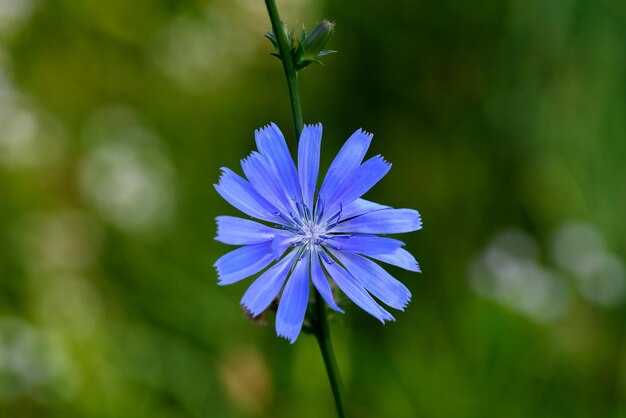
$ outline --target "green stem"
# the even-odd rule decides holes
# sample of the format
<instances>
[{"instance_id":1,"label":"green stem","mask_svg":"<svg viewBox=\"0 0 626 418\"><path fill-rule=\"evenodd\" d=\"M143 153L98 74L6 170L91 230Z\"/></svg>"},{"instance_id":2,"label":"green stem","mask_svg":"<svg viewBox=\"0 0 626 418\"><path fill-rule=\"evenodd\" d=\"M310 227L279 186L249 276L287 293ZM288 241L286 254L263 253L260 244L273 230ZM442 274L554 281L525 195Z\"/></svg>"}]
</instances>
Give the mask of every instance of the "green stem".
<instances>
[{"instance_id":1,"label":"green stem","mask_svg":"<svg viewBox=\"0 0 626 418\"><path fill-rule=\"evenodd\" d=\"M265 0L266 5L272 25L273 32L278 42L281 59L287 81L295 131L297 142L303 129L303 120L299 94L297 74L294 64L291 57L289 41L283 28L275 0Z\"/></svg>"},{"instance_id":2,"label":"green stem","mask_svg":"<svg viewBox=\"0 0 626 418\"><path fill-rule=\"evenodd\" d=\"M330 332L326 314L325 303L317 289L315 292L315 305L316 315L315 334L321 350L334 398L339 418L345 418L343 400L343 390L342 383L330 336Z\"/></svg>"},{"instance_id":3,"label":"green stem","mask_svg":"<svg viewBox=\"0 0 626 418\"><path fill-rule=\"evenodd\" d=\"M303 120L298 87L297 73L291 55L289 41L283 27L275 0L265 0L266 5L272 25L273 32L277 40L282 63L287 81L297 143L303 128ZM325 303L319 292L315 289L315 319L314 330L324 361L339 418L345 418L343 399L343 389L338 367L331 341L329 327L327 319Z\"/></svg>"}]
</instances>

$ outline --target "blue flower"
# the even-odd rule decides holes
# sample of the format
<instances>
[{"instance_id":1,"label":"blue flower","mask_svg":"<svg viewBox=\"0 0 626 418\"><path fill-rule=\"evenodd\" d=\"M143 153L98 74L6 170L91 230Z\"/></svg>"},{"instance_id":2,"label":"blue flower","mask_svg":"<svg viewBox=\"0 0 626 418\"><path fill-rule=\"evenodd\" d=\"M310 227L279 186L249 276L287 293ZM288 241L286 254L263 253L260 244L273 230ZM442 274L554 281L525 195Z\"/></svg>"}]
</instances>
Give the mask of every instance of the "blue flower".
<instances>
[{"instance_id":1,"label":"blue flower","mask_svg":"<svg viewBox=\"0 0 626 418\"><path fill-rule=\"evenodd\" d=\"M411 299L410 291L371 259L417 272L420 268L413 256L403 248L403 242L391 238L374 235L402 233L422 229L419 212L409 209L395 209L360 198L389 172L391 165L379 155L362 162L373 136L359 129L347 140L332 163L317 193L322 124L305 126L299 141L297 169L283 136L275 123L254 132L258 152L253 152L240 163L247 180L225 167L215 190L230 204L244 213L268 224L231 216L217 217L217 240L227 244L243 246L221 257L215 264L221 285L228 285L262 272L244 294L241 303L253 316L258 316L268 308L282 290L276 318L276 333L293 343L299 335L308 305L311 282L329 306L335 311L343 312L334 301L329 278L353 302L382 322L395 319L372 296L392 308L403 310Z\"/></svg>"}]
</instances>

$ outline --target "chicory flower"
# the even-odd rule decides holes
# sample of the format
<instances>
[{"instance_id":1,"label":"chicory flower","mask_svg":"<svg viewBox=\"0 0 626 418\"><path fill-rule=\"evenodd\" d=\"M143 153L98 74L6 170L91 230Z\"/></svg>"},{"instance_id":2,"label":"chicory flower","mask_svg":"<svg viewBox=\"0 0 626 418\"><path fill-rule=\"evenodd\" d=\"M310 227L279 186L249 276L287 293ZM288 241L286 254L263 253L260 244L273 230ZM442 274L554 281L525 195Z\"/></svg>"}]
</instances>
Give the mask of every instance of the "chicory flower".
<instances>
[{"instance_id":1,"label":"chicory flower","mask_svg":"<svg viewBox=\"0 0 626 418\"><path fill-rule=\"evenodd\" d=\"M419 213L411 209L396 209L360 198L388 173L392 166L379 155L362 162L373 136L359 129L347 140L332 163L317 191L322 131L322 124L305 126L298 143L297 168L290 154L283 135L276 125L272 124L254 133L258 150L240 162L247 180L225 167L215 190L230 204L255 220L228 216L217 217L217 240L227 244L242 246L222 256L215 264L220 285L232 284L261 272L244 294L241 303L253 317L261 315L280 294L276 320L276 333L293 343L300 333L309 302L310 282L332 310L343 312L334 300L331 284L341 290L350 300L382 322L395 319L374 298L395 309L403 310L411 298L410 290L372 260L379 261L417 272L420 268L414 257L403 248L403 242L376 234L395 234L420 230L422 225Z\"/></svg>"}]
</instances>

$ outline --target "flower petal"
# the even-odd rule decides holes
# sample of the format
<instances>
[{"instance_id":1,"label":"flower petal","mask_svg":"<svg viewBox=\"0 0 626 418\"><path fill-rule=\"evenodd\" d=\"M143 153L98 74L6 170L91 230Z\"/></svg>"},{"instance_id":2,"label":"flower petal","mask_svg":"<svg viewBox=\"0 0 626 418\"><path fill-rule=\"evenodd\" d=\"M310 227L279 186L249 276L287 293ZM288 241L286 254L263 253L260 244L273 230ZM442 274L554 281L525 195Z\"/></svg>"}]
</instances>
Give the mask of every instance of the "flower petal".
<instances>
[{"instance_id":1,"label":"flower petal","mask_svg":"<svg viewBox=\"0 0 626 418\"><path fill-rule=\"evenodd\" d=\"M390 238L380 237L375 235L359 234L353 234L349 235L341 235L333 236L326 241L326 245L336 250L356 252L367 255L376 254L383 254L392 253L397 249L404 245L402 241Z\"/></svg>"},{"instance_id":2,"label":"flower petal","mask_svg":"<svg viewBox=\"0 0 626 418\"><path fill-rule=\"evenodd\" d=\"M311 253L311 275L312 281L315 287L330 308L338 312L344 313L344 311L337 306L334 300L331 288L321 266L319 258L318 248L316 245Z\"/></svg>"},{"instance_id":3,"label":"flower petal","mask_svg":"<svg viewBox=\"0 0 626 418\"><path fill-rule=\"evenodd\" d=\"M322 258L323 264L326 270L337 285L344 293L348 297L357 305L383 323L387 320L394 320L393 316L379 305L369 294L365 289L351 274L338 264L329 259Z\"/></svg>"},{"instance_id":4,"label":"flower petal","mask_svg":"<svg viewBox=\"0 0 626 418\"><path fill-rule=\"evenodd\" d=\"M337 258L359 283L365 287L372 295L391 307L396 309L403 310L411 299L411 292L399 281L393 277L377 264L369 259L353 253L330 250L331 254Z\"/></svg>"},{"instance_id":5,"label":"flower petal","mask_svg":"<svg viewBox=\"0 0 626 418\"><path fill-rule=\"evenodd\" d=\"M320 160L320 152L322 133L322 124L316 125L308 125L304 127L300 139L298 149L298 172L303 199L304 204L311 210L313 207L313 199L318 177Z\"/></svg>"},{"instance_id":6,"label":"flower petal","mask_svg":"<svg viewBox=\"0 0 626 418\"><path fill-rule=\"evenodd\" d=\"M350 173L346 178L343 184L338 187L336 192L327 200L325 200L325 218L327 219L334 215L342 206L346 206L362 196L368 191L390 171L391 164L386 161L379 155L371 158Z\"/></svg>"},{"instance_id":7,"label":"flower petal","mask_svg":"<svg viewBox=\"0 0 626 418\"><path fill-rule=\"evenodd\" d=\"M407 270L417 272L421 272L420 268L417 261L415 259L410 253L402 248L397 248L394 252L385 254L364 254L370 257L383 262L400 267Z\"/></svg>"},{"instance_id":8,"label":"flower petal","mask_svg":"<svg viewBox=\"0 0 626 418\"><path fill-rule=\"evenodd\" d=\"M275 259L279 259L290 246L297 241L300 240L300 237L294 234L288 235L285 234L285 231L275 235L272 246L272 249Z\"/></svg>"},{"instance_id":9,"label":"flower petal","mask_svg":"<svg viewBox=\"0 0 626 418\"><path fill-rule=\"evenodd\" d=\"M330 198L343 183L349 174L360 165L368 149L372 139L373 135L359 129L349 137L333 161L324 179L319 193L320 197L324 202L328 202Z\"/></svg>"},{"instance_id":10,"label":"flower petal","mask_svg":"<svg viewBox=\"0 0 626 418\"><path fill-rule=\"evenodd\" d=\"M385 209L369 213L338 223L332 230L333 233L338 232L343 232L377 234L385 234L402 233L414 231L421 229L422 225L419 213L415 210L409 209Z\"/></svg>"},{"instance_id":11,"label":"flower petal","mask_svg":"<svg viewBox=\"0 0 626 418\"><path fill-rule=\"evenodd\" d=\"M236 249L224 255L217 260L214 265L218 272L219 285L226 285L234 283L257 273L269 265L274 259L272 248L272 241L248 245Z\"/></svg>"},{"instance_id":12,"label":"flower petal","mask_svg":"<svg viewBox=\"0 0 626 418\"><path fill-rule=\"evenodd\" d=\"M304 254L297 262L291 275L285 287L280 300L276 318L276 331L278 336L285 338L292 343L296 340L300 332L308 305L309 293L309 254Z\"/></svg>"},{"instance_id":13,"label":"flower petal","mask_svg":"<svg viewBox=\"0 0 626 418\"><path fill-rule=\"evenodd\" d=\"M290 154L286 143L283 134L276 125L273 123L264 128L255 131L255 138L258 150L268 161L274 169L278 179L281 183L288 196L291 201L299 201L301 196L295 164Z\"/></svg>"},{"instance_id":14,"label":"flower petal","mask_svg":"<svg viewBox=\"0 0 626 418\"><path fill-rule=\"evenodd\" d=\"M288 254L281 260L258 277L247 290L242 298L241 303L253 316L257 316L267 309L267 308L276 297L281 289L298 252L294 250Z\"/></svg>"},{"instance_id":15,"label":"flower petal","mask_svg":"<svg viewBox=\"0 0 626 418\"><path fill-rule=\"evenodd\" d=\"M228 202L236 208L250 216L263 220L271 222L280 223L284 222L278 215L278 210L266 200L245 180L227 168L222 168L222 174L218 184L214 186L217 192Z\"/></svg>"},{"instance_id":16,"label":"flower petal","mask_svg":"<svg viewBox=\"0 0 626 418\"><path fill-rule=\"evenodd\" d=\"M276 175L273 168L264 156L256 152L252 152L249 156L241 161L241 165L245 175L250 183L259 194L267 199L272 205L281 210L284 215L288 215L293 210L291 205L292 201L287 196L282 184Z\"/></svg>"},{"instance_id":17,"label":"flower petal","mask_svg":"<svg viewBox=\"0 0 626 418\"><path fill-rule=\"evenodd\" d=\"M383 209L389 209L390 207L359 198L354 201L348 205L344 206L341 215L342 219L347 219L367 213Z\"/></svg>"},{"instance_id":18,"label":"flower petal","mask_svg":"<svg viewBox=\"0 0 626 418\"><path fill-rule=\"evenodd\" d=\"M281 231L256 222L251 220L229 216L219 216L216 218L217 224L217 235L215 239L226 244L237 245L243 245L254 244L272 240L275 234Z\"/></svg>"}]
</instances>

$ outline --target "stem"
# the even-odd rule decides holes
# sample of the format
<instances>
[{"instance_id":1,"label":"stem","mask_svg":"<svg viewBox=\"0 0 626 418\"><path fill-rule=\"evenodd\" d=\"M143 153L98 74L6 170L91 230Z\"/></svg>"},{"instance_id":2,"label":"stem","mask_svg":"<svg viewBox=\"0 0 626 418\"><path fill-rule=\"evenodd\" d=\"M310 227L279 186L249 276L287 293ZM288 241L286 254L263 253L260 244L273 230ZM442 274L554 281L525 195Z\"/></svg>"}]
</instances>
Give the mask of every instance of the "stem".
<instances>
[{"instance_id":1,"label":"stem","mask_svg":"<svg viewBox=\"0 0 626 418\"><path fill-rule=\"evenodd\" d=\"M272 25L273 31L278 43L279 51L288 86L290 100L297 143L303 129L303 120L298 87L297 73L291 55L289 41L283 28L275 0L265 0L266 5ZM338 367L331 341L329 327L327 319L325 303L319 292L315 289L315 318L314 330L324 361L339 418L345 418L343 402L343 389Z\"/></svg>"},{"instance_id":2,"label":"stem","mask_svg":"<svg viewBox=\"0 0 626 418\"><path fill-rule=\"evenodd\" d=\"M315 334L323 357L334 398L337 411L340 418L344 418L343 389L341 379L330 336L330 332L326 314L325 303L317 289L315 292L315 305L316 315Z\"/></svg>"},{"instance_id":3,"label":"stem","mask_svg":"<svg viewBox=\"0 0 626 418\"><path fill-rule=\"evenodd\" d=\"M266 5L272 25L273 32L278 42L283 67L287 81L295 131L297 143L303 128L303 120L299 94L297 75L294 64L291 58L290 48L286 33L284 31L275 0L265 0Z\"/></svg>"}]
</instances>

